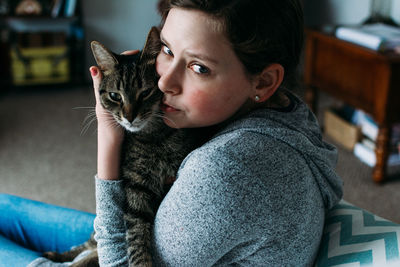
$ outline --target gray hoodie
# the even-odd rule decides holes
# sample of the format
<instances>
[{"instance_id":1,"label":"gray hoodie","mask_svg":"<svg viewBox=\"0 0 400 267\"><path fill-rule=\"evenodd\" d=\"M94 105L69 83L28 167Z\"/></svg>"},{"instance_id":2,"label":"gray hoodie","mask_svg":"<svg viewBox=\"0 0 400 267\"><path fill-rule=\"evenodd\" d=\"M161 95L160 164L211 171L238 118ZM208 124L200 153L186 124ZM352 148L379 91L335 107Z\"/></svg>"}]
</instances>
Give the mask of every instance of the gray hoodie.
<instances>
[{"instance_id":1,"label":"gray hoodie","mask_svg":"<svg viewBox=\"0 0 400 267\"><path fill-rule=\"evenodd\" d=\"M288 110L260 109L228 125L206 144L189 154L180 167L176 181L162 203L157 213L154 226L153 252L154 266L311 266L315 260L323 230L325 212L342 198L342 182L335 172L337 152L333 146L323 142L317 121L304 103L294 95L287 93L293 102ZM124 202L122 183L118 182L109 182L96 179L97 217L95 221L96 238L98 242L100 261L103 266L125 266L127 261L121 208Z\"/></svg>"},{"instance_id":2,"label":"gray hoodie","mask_svg":"<svg viewBox=\"0 0 400 267\"><path fill-rule=\"evenodd\" d=\"M325 211L338 202L342 196L342 181L334 171L338 154L334 147L322 141L320 130L315 117L301 100L289 93L292 103L289 111L265 109L258 110L230 124L206 144L189 155L182 164L179 172L178 179L160 207L155 224L155 253L160 265L173 266L224 266L228 265L251 266L309 266L313 264L318 248L323 228Z\"/></svg>"}]
</instances>

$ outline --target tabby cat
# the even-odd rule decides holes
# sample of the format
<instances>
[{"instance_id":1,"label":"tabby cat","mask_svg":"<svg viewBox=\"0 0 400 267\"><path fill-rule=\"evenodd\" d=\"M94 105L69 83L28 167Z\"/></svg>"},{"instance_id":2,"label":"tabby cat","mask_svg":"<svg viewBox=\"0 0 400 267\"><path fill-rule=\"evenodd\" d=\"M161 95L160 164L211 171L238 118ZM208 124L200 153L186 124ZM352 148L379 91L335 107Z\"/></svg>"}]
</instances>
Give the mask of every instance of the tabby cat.
<instances>
[{"instance_id":1,"label":"tabby cat","mask_svg":"<svg viewBox=\"0 0 400 267\"><path fill-rule=\"evenodd\" d=\"M161 46L158 29L153 27L149 35L142 53L134 55L117 55L111 52L98 42L91 42L92 50L97 63L104 75L99 90L101 103L105 109L109 111L118 123L125 128L126 132L123 147L121 165L121 177L125 183L127 202L124 218L127 230L126 237L128 248L129 266L152 266L152 259L150 251L151 245L151 234L154 217L159 205L165 194L165 179L176 176L177 170L185 156L195 148L201 144L198 131L186 129L173 129L165 125L160 108L162 93L157 86L157 75L155 69L155 60ZM98 262L95 242L92 235L91 239L79 247L63 254L47 253L47 257L57 261L64 261L71 260L83 250L93 250L90 256L73 266L95 266Z\"/></svg>"}]
</instances>

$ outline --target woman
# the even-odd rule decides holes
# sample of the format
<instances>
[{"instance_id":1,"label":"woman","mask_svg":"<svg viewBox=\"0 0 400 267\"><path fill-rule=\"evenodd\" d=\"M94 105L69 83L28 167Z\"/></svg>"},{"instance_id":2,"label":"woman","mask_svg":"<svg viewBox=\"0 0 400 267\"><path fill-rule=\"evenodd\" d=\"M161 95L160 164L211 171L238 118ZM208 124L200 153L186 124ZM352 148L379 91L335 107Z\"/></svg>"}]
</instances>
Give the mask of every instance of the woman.
<instances>
[{"instance_id":1,"label":"woman","mask_svg":"<svg viewBox=\"0 0 400 267\"><path fill-rule=\"evenodd\" d=\"M298 64L303 40L303 18L300 3L296 0L248 0L224 1L170 0L161 4L162 18L161 40L163 44L156 62L160 90L164 93L162 108L167 126L179 128L215 127L219 130L208 142L188 155L182 163L173 186L159 207L154 224L153 254L155 266L219 266L232 265L255 266L311 266L316 256L323 228L325 211L338 202L342 195L341 181L334 171L337 153L334 147L323 142L315 117L302 101L287 89L293 87L296 68ZM124 224L120 215L124 201L122 184L119 178L119 157L123 135L120 129L110 128L101 106L97 103L98 129L98 170L96 182L97 216L94 223L101 265L114 266L127 264L124 235ZM90 67L96 93L102 75L97 67Z\"/></svg>"}]
</instances>

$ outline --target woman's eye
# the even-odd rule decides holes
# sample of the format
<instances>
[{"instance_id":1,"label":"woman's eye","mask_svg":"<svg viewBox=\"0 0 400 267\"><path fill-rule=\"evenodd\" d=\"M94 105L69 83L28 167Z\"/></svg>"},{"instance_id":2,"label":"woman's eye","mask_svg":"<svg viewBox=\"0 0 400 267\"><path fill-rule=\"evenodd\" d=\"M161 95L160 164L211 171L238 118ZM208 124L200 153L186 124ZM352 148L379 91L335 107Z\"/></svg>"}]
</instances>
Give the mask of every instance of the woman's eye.
<instances>
[{"instance_id":1,"label":"woman's eye","mask_svg":"<svg viewBox=\"0 0 400 267\"><path fill-rule=\"evenodd\" d=\"M165 45L163 45L162 49L164 53L168 55L173 56L173 54L171 50Z\"/></svg>"},{"instance_id":2,"label":"woman's eye","mask_svg":"<svg viewBox=\"0 0 400 267\"><path fill-rule=\"evenodd\" d=\"M109 94L110 99L116 102L121 102L122 98L120 94L119 93L111 92Z\"/></svg>"},{"instance_id":3,"label":"woman's eye","mask_svg":"<svg viewBox=\"0 0 400 267\"><path fill-rule=\"evenodd\" d=\"M207 74L209 73L209 69L208 68L198 64L194 64L189 67L196 73L199 74Z\"/></svg>"}]
</instances>

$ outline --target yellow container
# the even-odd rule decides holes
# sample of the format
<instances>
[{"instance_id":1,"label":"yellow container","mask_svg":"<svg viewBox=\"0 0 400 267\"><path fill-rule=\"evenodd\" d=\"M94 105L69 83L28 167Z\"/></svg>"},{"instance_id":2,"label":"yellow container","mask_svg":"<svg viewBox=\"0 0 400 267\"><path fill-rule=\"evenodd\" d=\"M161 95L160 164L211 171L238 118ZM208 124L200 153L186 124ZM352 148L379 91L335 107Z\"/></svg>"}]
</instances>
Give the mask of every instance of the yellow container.
<instances>
[{"instance_id":1,"label":"yellow container","mask_svg":"<svg viewBox=\"0 0 400 267\"><path fill-rule=\"evenodd\" d=\"M361 136L361 130L359 126L354 125L340 117L333 111L333 110L329 109L325 111L324 117L325 133L345 148L349 150L353 150L354 146L359 140Z\"/></svg>"},{"instance_id":2,"label":"yellow container","mask_svg":"<svg viewBox=\"0 0 400 267\"><path fill-rule=\"evenodd\" d=\"M17 53L16 49L11 49L11 64L13 83L15 85L27 85L68 82L70 80L69 67L69 62L67 54L67 46L55 46L53 47L27 48L19 48L19 53Z\"/></svg>"}]
</instances>

